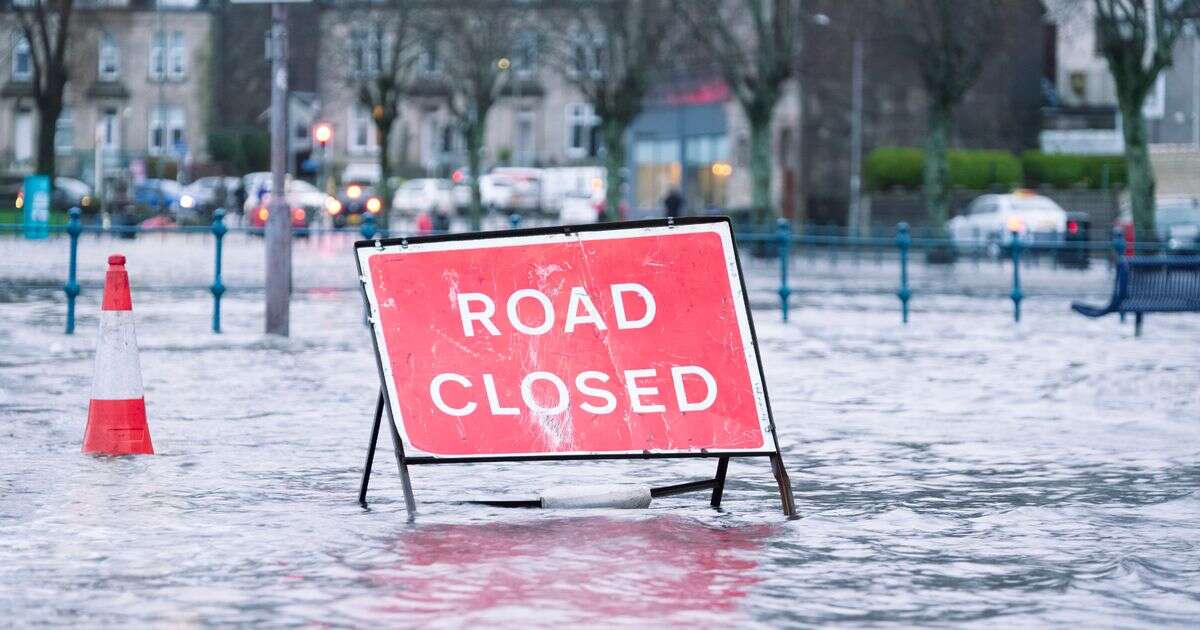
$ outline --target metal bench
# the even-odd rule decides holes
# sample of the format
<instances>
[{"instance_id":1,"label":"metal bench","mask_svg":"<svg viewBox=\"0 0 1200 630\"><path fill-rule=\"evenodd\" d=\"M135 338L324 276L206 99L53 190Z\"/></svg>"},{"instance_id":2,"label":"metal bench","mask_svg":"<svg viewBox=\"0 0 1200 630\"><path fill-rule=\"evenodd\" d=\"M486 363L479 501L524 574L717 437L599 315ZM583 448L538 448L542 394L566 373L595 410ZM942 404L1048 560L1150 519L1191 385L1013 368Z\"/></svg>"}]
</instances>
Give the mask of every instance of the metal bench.
<instances>
[{"instance_id":1,"label":"metal bench","mask_svg":"<svg viewBox=\"0 0 1200 630\"><path fill-rule=\"evenodd\" d=\"M1119 313L1123 320L1126 313L1135 313L1135 336L1140 336L1145 312L1200 312L1200 256L1178 257L1145 256L1141 257L1124 257L1118 262L1114 291L1109 304L1103 307L1096 307L1074 301L1070 308L1088 317L1098 317L1111 313Z\"/></svg>"}]
</instances>

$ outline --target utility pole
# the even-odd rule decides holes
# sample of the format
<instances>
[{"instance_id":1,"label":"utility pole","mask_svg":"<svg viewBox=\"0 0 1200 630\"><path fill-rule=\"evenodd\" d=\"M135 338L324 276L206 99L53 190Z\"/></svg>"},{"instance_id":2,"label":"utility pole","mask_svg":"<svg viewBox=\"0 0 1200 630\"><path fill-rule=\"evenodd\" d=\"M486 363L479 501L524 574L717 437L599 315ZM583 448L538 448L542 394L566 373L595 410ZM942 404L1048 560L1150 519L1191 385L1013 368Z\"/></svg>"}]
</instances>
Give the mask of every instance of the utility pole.
<instances>
[{"instance_id":1,"label":"utility pole","mask_svg":"<svg viewBox=\"0 0 1200 630\"><path fill-rule=\"evenodd\" d=\"M287 58L286 5L276 2L271 5L272 21L270 36L271 78L271 103L270 120L272 187L265 230L266 252L266 275L265 282L266 296L265 333L288 336L289 332L291 284L292 276L291 251L292 243L291 214L286 195L287 138Z\"/></svg>"},{"instance_id":2,"label":"utility pole","mask_svg":"<svg viewBox=\"0 0 1200 630\"><path fill-rule=\"evenodd\" d=\"M852 64L852 105L850 150L849 197L848 225L850 236L858 236L862 222L861 207L862 130L863 86L863 42L861 34L856 32L853 45Z\"/></svg>"}]
</instances>

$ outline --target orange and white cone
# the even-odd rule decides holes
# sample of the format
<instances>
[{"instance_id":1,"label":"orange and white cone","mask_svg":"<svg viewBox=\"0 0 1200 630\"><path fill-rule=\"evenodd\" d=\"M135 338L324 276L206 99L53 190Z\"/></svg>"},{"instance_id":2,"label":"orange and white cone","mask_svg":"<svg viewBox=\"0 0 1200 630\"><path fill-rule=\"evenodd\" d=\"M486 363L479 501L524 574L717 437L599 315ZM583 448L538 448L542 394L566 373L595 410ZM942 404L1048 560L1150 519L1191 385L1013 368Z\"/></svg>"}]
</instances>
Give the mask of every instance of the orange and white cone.
<instances>
[{"instance_id":1,"label":"orange and white cone","mask_svg":"<svg viewBox=\"0 0 1200 630\"><path fill-rule=\"evenodd\" d=\"M109 455L154 454L148 427L139 359L135 333L128 274L124 266L126 257L112 254L108 260L95 364L93 387L82 452Z\"/></svg>"}]
</instances>

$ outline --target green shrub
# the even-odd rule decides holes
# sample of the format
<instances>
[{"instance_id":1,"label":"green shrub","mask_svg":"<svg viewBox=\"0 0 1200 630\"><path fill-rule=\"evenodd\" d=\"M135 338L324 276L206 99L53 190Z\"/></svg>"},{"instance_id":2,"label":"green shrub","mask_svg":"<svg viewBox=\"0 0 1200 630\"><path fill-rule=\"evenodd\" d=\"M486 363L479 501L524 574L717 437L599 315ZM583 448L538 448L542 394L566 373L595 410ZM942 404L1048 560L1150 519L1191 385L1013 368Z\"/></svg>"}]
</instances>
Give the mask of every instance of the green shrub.
<instances>
[{"instance_id":1,"label":"green shrub","mask_svg":"<svg viewBox=\"0 0 1200 630\"><path fill-rule=\"evenodd\" d=\"M897 147L880 147L870 152L867 157L865 166L867 184L870 189L881 190L895 187L912 188L920 187L922 180L922 171L923 151L917 148Z\"/></svg>"},{"instance_id":2,"label":"green shrub","mask_svg":"<svg viewBox=\"0 0 1200 630\"><path fill-rule=\"evenodd\" d=\"M1107 168L1107 185L1112 186L1124 186L1127 176L1125 160L1122 156L1101 155L1051 154L1036 151L1025 151L1021 158L1028 186L1047 186L1063 188L1072 187L1083 187L1096 189L1104 187Z\"/></svg>"},{"instance_id":3,"label":"green shrub","mask_svg":"<svg viewBox=\"0 0 1200 630\"><path fill-rule=\"evenodd\" d=\"M996 186L1008 188L1019 185L1023 180L1022 163L1011 152L1000 150L949 150L948 155L948 186L975 189L984 189ZM896 187L914 189L921 188L924 153L922 149L907 147L882 147L871 151L866 160L867 187L878 190Z\"/></svg>"}]
</instances>

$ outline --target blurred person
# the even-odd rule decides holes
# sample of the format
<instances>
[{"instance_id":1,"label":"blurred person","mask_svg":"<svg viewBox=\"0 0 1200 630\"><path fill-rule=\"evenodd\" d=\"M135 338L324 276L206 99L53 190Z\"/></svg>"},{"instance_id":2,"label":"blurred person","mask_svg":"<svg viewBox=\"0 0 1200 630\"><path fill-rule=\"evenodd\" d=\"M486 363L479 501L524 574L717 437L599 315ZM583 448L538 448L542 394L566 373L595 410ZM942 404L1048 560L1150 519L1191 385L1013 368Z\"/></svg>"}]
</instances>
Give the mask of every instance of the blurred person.
<instances>
[{"instance_id":1,"label":"blurred person","mask_svg":"<svg viewBox=\"0 0 1200 630\"><path fill-rule=\"evenodd\" d=\"M673 218L678 218L681 214L683 203L683 199L678 189L672 188L664 198L663 203L665 209L666 217Z\"/></svg>"}]
</instances>

